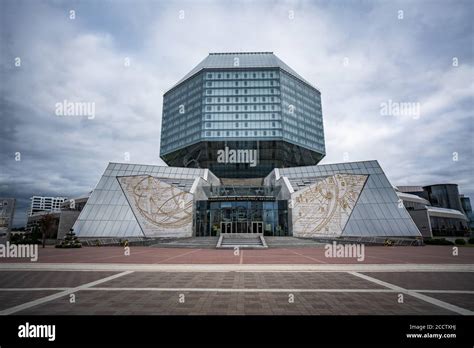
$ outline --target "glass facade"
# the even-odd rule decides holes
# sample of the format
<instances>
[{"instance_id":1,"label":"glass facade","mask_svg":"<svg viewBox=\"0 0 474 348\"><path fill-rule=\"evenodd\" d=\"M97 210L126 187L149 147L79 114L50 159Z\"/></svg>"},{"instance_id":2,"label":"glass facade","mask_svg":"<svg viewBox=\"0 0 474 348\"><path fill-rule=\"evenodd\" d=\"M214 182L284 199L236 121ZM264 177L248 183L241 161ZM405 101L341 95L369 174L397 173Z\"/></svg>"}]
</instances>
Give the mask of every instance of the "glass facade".
<instances>
[{"instance_id":1,"label":"glass facade","mask_svg":"<svg viewBox=\"0 0 474 348\"><path fill-rule=\"evenodd\" d=\"M202 105L203 83L202 75L196 75L185 82L179 87L168 92L165 96L163 102L163 110L161 140L161 153L164 154L179 148L185 147L200 140L201 133L202 113Z\"/></svg>"},{"instance_id":2,"label":"glass facade","mask_svg":"<svg viewBox=\"0 0 474 348\"><path fill-rule=\"evenodd\" d=\"M320 153L325 153L325 148L323 127L321 101L320 93L307 85L303 84L291 75L283 71L281 75L282 123L283 121L283 134L286 141L314 150Z\"/></svg>"},{"instance_id":3,"label":"glass facade","mask_svg":"<svg viewBox=\"0 0 474 348\"><path fill-rule=\"evenodd\" d=\"M465 213L462 206L459 193L458 186L455 184L441 184L428 186L423 187L425 194L430 202L432 206L445 208L458 210L463 213Z\"/></svg>"},{"instance_id":4,"label":"glass facade","mask_svg":"<svg viewBox=\"0 0 474 348\"><path fill-rule=\"evenodd\" d=\"M362 162L356 162L322 165L306 167L284 168L278 170L280 175L288 178L292 187L295 191L316 182L322 178L338 173L357 174L364 174L368 175L367 181L344 229L343 236L359 236L363 237L378 236L389 236L410 237L419 236L420 232L401 202L377 161L366 161Z\"/></svg>"},{"instance_id":5,"label":"glass facade","mask_svg":"<svg viewBox=\"0 0 474 348\"><path fill-rule=\"evenodd\" d=\"M117 177L148 174L158 178L185 191L190 191L196 176L204 176L204 169L194 169L176 168L147 165L116 163L110 163L80 214L74 226L74 230L77 235L82 238L93 237L143 237L145 236L118 182Z\"/></svg>"},{"instance_id":6,"label":"glass facade","mask_svg":"<svg viewBox=\"0 0 474 348\"><path fill-rule=\"evenodd\" d=\"M266 236L289 236L288 221L287 200L282 200L278 201L274 200L251 200L242 198L242 200L220 201L209 200L196 202L196 236L218 236L222 233L262 233Z\"/></svg>"},{"instance_id":7,"label":"glass facade","mask_svg":"<svg viewBox=\"0 0 474 348\"><path fill-rule=\"evenodd\" d=\"M217 176L224 177L229 174L233 177L263 177L276 167L311 165L317 164L325 154L320 92L308 83L270 52L255 53L211 54L174 87L164 95L163 122L160 153L163 160L171 166L176 166L210 168ZM244 163L238 166L226 166L217 160L217 151L227 146L229 142L238 149L258 149L260 160L256 166L250 166ZM288 153L296 153L296 156L287 156Z\"/></svg>"},{"instance_id":8,"label":"glass facade","mask_svg":"<svg viewBox=\"0 0 474 348\"><path fill-rule=\"evenodd\" d=\"M455 237L453 236L465 237L469 236L469 228L468 223L466 220L447 217L430 216L430 223L433 237L440 236L448 236Z\"/></svg>"},{"instance_id":9,"label":"glass facade","mask_svg":"<svg viewBox=\"0 0 474 348\"><path fill-rule=\"evenodd\" d=\"M462 196L460 197L461 201L462 207L469 221L469 227L471 231L474 231L474 215L473 213L471 204L470 199L469 197Z\"/></svg>"},{"instance_id":10,"label":"glass facade","mask_svg":"<svg viewBox=\"0 0 474 348\"><path fill-rule=\"evenodd\" d=\"M201 142L174 152L166 156L167 162L171 163L175 166L182 166L202 168L207 168L214 173L219 173L219 177L230 178L241 178L264 177L275 168L292 167L300 165L311 165L321 159L320 155L303 147L292 144L288 142L278 141L257 141L253 140L245 141L230 141L219 141ZM218 158L219 150L225 149L226 147L230 149L251 150L255 151L257 165L254 167L247 163L239 163L219 162Z\"/></svg>"},{"instance_id":11,"label":"glass facade","mask_svg":"<svg viewBox=\"0 0 474 348\"><path fill-rule=\"evenodd\" d=\"M204 125L201 138L210 139L252 139L256 137L264 139L280 139L282 135L281 110L281 101L279 83L279 70L258 70L230 71L220 70L204 73L205 88L204 109Z\"/></svg>"}]
</instances>

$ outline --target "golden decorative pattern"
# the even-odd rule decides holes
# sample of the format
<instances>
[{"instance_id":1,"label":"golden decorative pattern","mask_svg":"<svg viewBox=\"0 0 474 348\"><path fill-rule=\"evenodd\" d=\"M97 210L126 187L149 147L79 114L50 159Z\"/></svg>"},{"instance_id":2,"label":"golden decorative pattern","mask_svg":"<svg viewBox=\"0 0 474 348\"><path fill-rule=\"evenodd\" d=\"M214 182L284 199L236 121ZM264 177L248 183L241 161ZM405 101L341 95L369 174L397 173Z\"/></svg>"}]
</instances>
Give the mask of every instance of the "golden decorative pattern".
<instances>
[{"instance_id":1,"label":"golden decorative pattern","mask_svg":"<svg viewBox=\"0 0 474 348\"><path fill-rule=\"evenodd\" d=\"M118 179L136 215L139 214L145 221L161 230L176 230L182 232L184 227L192 227L193 199L193 195L176 187L151 176L145 175L138 176L120 177Z\"/></svg>"},{"instance_id":2,"label":"golden decorative pattern","mask_svg":"<svg viewBox=\"0 0 474 348\"><path fill-rule=\"evenodd\" d=\"M293 220L293 235L303 237L326 236L339 236L342 232L363 188L368 176L364 175L342 174L335 174L309 186L292 194L293 206L292 214Z\"/></svg>"}]
</instances>

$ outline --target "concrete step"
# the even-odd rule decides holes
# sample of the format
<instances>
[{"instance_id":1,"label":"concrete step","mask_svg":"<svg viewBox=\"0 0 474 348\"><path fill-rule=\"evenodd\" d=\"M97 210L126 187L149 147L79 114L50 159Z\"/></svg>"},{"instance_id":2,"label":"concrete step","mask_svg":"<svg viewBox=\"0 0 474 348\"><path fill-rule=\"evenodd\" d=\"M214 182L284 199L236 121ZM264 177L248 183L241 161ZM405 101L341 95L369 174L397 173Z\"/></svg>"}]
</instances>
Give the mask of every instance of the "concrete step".
<instances>
[{"instance_id":1,"label":"concrete step","mask_svg":"<svg viewBox=\"0 0 474 348\"><path fill-rule=\"evenodd\" d=\"M221 235L217 244L215 248L236 248L234 247L243 248L267 248L267 246L263 237L263 236L233 236Z\"/></svg>"}]
</instances>

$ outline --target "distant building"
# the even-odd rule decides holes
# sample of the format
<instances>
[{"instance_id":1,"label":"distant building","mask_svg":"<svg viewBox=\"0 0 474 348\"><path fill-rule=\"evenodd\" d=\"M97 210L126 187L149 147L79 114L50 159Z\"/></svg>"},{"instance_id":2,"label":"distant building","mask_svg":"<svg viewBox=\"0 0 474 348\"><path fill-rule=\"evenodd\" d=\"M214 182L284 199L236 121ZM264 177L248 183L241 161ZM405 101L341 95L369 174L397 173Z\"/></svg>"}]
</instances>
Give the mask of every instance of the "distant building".
<instances>
[{"instance_id":1,"label":"distant building","mask_svg":"<svg viewBox=\"0 0 474 348\"><path fill-rule=\"evenodd\" d=\"M15 198L6 198L0 197L0 243L3 243L9 240L11 229L14 214L15 206Z\"/></svg>"},{"instance_id":2,"label":"distant building","mask_svg":"<svg viewBox=\"0 0 474 348\"><path fill-rule=\"evenodd\" d=\"M61 211L57 212L43 211L28 216L26 228L25 227L25 232L32 232L35 227L35 226L39 226L40 222L40 221L44 216L49 215L53 216L54 220L55 220L54 225L52 228L55 232L53 233L53 237L56 238L55 236L56 236L59 224L60 212Z\"/></svg>"},{"instance_id":3,"label":"distant building","mask_svg":"<svg viewBox=\"0 0 474 348\"><path fill-rule=\"evenodd\" d=\"M464 237L469 235L469 220L461 202L461 197L456 184L436 184L438 185L420 186L401 186L397 187L397 193L420 231L424 237Z\"/></svg>"},{"instance_id":4,"label":"distant building","mask_svg":"<svg viewBox=\"0 0 474 348\"><path fill-rule=\"evenodd\" d=\"M469 225L471 232L474 232L474 216L471 205L470 198L465 196L461 194L460 197L462 206L465 213L469 220Z\"/></svg>"},{"instance_id":5,"label":"distant building","mask_svg":"<svg viewBox=\"0 0 474 348\"><path fill-rule=\"evenodd\" d=\"M31 199L31 206L29 212L28 210L28 215L31 216L37 213L42 212L59 212L61 209L61 204L65 202L67 198L63 197L54 197L32 196Z\"/></svg>"},{"instance_id":6,"label":"distant building","mask_svg":"<svg viewBox=\"0 0 474 348\"><path fill-rule=\"evenodd\" d=\"M49 215L53 216L55 223L53 228L54 232L50 239L62 239L68 231L72 228L89 197L89 193L88 195L63 201L57 211L41 211L29 216L27 222L26 231L31 232L35 226L39 225L40 221L45 215Z\"/></svg>"},{"instance_id":7,"label":"distant building","mask_svg":"<svg viewBox=\"0 0 474 348\"><path fill-rule=\"evenodd\" d=\"M60 212L58 229L57 238L62 240L66 234L72 228L78 217L80 213L86 204L89 198L90 194L72 199L66 200L61 206L61 212Z\"/></svg>"}]
</instances>

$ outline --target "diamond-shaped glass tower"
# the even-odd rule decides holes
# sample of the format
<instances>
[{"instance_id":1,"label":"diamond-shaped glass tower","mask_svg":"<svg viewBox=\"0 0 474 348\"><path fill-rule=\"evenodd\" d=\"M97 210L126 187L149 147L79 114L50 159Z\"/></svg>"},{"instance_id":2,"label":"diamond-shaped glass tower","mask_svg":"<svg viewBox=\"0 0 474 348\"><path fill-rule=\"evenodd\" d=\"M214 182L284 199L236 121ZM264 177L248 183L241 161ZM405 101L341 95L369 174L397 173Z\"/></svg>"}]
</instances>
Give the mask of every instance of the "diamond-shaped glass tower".
<instances>
[{"instance_id":1,"label":"diamond-shaped glass tower","mask_svg":"<svg viewBox=\"0 0 474 348\"><path fill-rule=\"evenodd\" d=\"M211 53L164 95L160 156L169 166L182 167L208 168L219 177L236 178L264 177L275 168L315 165L325 156L325 150L320 91L300 76L271 52L248 52L246 53Z\"/></svg>"}]
</instances>

